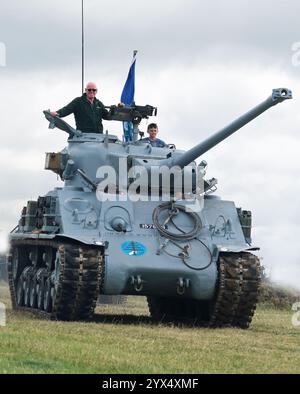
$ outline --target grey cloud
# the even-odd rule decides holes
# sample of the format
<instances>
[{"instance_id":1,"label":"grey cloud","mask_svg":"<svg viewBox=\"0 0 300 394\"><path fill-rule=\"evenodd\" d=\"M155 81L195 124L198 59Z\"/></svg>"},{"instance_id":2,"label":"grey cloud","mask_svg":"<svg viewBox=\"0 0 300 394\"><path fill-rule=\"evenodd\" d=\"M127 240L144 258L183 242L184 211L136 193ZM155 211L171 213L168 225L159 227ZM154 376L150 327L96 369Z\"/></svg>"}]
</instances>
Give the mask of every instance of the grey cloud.
<instances>
[{"instance_id":1,"label":"grey cloud","mask_svg":"<svg viewBox=\"0 0 300 394\"><path fill-rule=\"evenodd\" d=\"M86 61L91 69L100 67L104 72L112 67L119 71L128 60L128 53L136 48L142 51L147 65L153 69L167 67L171 64L184 62L188 64L196 58L201 59L203 63L216 62L223 65L246 61L250 64L264 63L286 67L293 72L290 62L292 42L300 40L298 30L298 18L300 7L298 0L289 0L284 2L236 0L218 1L179 0L157 1L132 1L125 3L119 0L109 2L85 1ZM25 2L13 0L1 4L0 40L6 43L9 69L13 72L17 70L29 72L41 68L52 70L66 67L70 70L76 70L80 62L80 2L52 0L43 1L29 0Z\"/></svg>"}]
</instances>

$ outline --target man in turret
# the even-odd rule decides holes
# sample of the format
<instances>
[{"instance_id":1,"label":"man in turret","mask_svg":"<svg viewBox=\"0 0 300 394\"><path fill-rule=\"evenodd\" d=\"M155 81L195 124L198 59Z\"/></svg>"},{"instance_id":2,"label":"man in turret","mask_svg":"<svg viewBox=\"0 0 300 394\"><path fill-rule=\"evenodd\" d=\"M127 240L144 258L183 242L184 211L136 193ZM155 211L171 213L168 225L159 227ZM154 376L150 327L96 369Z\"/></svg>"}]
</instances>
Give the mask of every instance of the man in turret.
<instances>
[{"instance_id":1,"label":"man in turret","mask_svg":"<svg viewBox=\"0 0 300 394\"><path fill-rule=\"evenodd\" d=\"M64 107L58 110L50 113L53 116L57 116L62 118L69 115L73 112L75 119L77 129L83 132L92 133L103 133L102 119L109 120L109 111L105 109L104 105L101 101L96 98L97 90L98 90L96 84L92 82L90 82L86 85L85 92L81 97L77 97Z\"/></svg>"},{"instance_id":2,"label":"man in turret","mask_svg":"<svg viewBox=\"0 0 300 394\"><path fill-rule=\"evenodd\" d=\"M147 132L149 135L149 137L144 138L139 141L139 142L152 144L150 145L154 147L159 147L164 148L162 147L167 147L167 144L162 140L158 138L157 137L158 132L158 128L157 124L153 123L152 123L148 125Z\"/></svg>"}]
</instances>

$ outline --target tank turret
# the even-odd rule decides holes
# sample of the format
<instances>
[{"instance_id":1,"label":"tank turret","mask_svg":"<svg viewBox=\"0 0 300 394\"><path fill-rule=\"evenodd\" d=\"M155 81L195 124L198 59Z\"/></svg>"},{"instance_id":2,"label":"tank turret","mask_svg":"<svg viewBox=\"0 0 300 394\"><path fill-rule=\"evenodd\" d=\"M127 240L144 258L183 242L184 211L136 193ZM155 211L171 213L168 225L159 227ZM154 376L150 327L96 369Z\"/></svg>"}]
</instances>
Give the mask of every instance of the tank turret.
<instances>
[{"instance_id":1,"label":"tank turret","mask_svg":"<svg viewBox=\"0 0 300 394\"><path fill-rule=\"evenodd\" d=\"M147 297L151 317L157 321L181 321L213 327L228 326L248 328L257 302L260 279L260 262L252 252L259 249L251 243L251 212L235 206L234 202L222 199L212 194L214 180L204 180L204 187L199 189L199 179L204 175L205 161L197 167L194 160L271 107L293 96L288 89L275 89L271 97L221 130L186 152L178 150L171 144L165 148L157 148L138 140L140 121L156 114L156 108L151 106L110 107L110 119L132 122L134 126L134 138L132 142L124 142L112 134L85 133L74 129L61 119L52 116L48 110L44 113L52 128L60 128L68 134L68 146L58 153L50 152L46 154L45 168L58 174L64 182L63 187L57 187L35 200L28 201L22 210L19 222L10 235L10 252L8 258L8 273L13 308L29 310L42 316L63 320L92 319L98 295L142 295ZM192 202L200 200L201 204L195 210ZM186 194L186 183L190 187Z\"/></svg>"},{"instance_id":2,"label":"tank turret","mask_svg":"<svg viewBox=\"0 0 300 394\"><path fill-rule=\"evenodd\" d=\"M199 182L198 175L202 176L200 167L200 175L193 161L200 157L208 151L264 112L279 103L292 98L292 93L289 89L281 88L272 90L272 95L264 101L232 122L228 125L212 135L189 150L185 152L172 149L166 154L166 158L152 156L145 158L144 156L141 158L137 155L131 158L131 165L134 166L146 167L148 174L148 178L144 177L145 183L144 188L146 188L146 184L150 183L150 189L162 189L162 185L166 180L166 176L163 181L160 170L166 166L174 170L170 175L174 174L173 178L168 181L171 191L176 192L181 190L184 183L190 185L190 189L195 191L196 186ZM212 183L204 182L203 187L214 186L216 181L213 177ZM181 174L176 168L184 169L186 171ZM153 185L151 179L160 179ZM177 181L177 185L173 183ZM159 187L157 183L159 181Z\"/></svg>"}]
</instances>

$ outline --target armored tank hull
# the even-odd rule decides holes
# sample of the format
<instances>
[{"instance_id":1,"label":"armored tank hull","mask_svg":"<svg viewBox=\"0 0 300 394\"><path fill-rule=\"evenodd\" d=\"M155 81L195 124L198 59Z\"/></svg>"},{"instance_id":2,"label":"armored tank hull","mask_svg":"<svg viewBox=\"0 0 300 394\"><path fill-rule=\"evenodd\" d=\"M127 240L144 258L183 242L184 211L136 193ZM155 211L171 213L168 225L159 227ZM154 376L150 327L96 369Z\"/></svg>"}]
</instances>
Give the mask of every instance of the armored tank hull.
<instances>
[{"instance_id":1,"label":"armored tank hull","mask_svg":"<svg viewBox=\"0 0 300 394\"><path fill-rule=\"evenodd\" d=\"M147 297L151 317L157 321L182 321L213 327L231 326L245 328L249 326L257 303L260 278L260 261L252 252L259 249L251 245L251 212L237 208L233 202L220 199L212 194L216 183L214 179L203 182L199 189L203 173L203 162L198 167L194 160L265 110L291 96L287 89L275 90L270 98L231 124L187 152L177 150L171 145L166 148L156 148L138 141L124 143L115 136L74 131L60 119L52 119L47 112L47 118L56 126L69 133L68 146L62 152L46 154L46 168L55 172L64 180L64 186L53 190L34 201L28 201L22 212L18 225L10 234L10 251L8 259L8 274L13 308L28 310L50 319L75 320L92 318L99 295L141 295ZM162 168L175 169L164 178L158 170ZM186 194L182 186L190 178L191 192ZM166 195L166 182L169 191Z\"/></svg>"},{"instance_id":2,"label":"armored tank hull","mask_svg":"<svg viewBox=\"0 0 300 394\"><path fill-rule=\"evenodd\" d=\"M54 220L68 221L69 227L68 232L59 234L47 233L35 225L31 233L23 231L31 217L25 213L21 220L25 225L11 235L11 250L9 258L9 283L14 307L25 308L50 318L66 320L88 319L92 317L99 294L114 295L119 294L147 296L151 316L158 321L186 321L214 326L232 325L246 328L251 320L256 305L260 275L259 260L249 252L250 247L246 242L239 215L233 203L209 197L205 198L205 208L197 214L202 224L196 239L171 241L166 245L158 238L159 234L153 223L151 215L145 213L146 205L149 212L161 207L164 203L149 209L149 203L133 203L130 210L128 201L121 204L111 203L100 203L94 199L88 205L89 196L80 190L68 190L64 188L53 191L51 196L40 197L36 205L41 212L48 211L46 202L51 200ZM111 227L110 215L117 215L130 223L131 229L124 234L114 231ZM182 212L176 219L176 226L186 233L192 230L191 218ZM73 204L84 206L84 211L78 211L78 218L72 219L73 210L65 208ZM234 223L226 230L226 217L235 218ZM95 221L88 226L90 212L95 212ZM49 214L42 214L42 223L49 222ZM55 222L55 227L62 228L62 224ZM87 212L86 205L90 206L91 211Z\"/></svg>"}]
</instances>

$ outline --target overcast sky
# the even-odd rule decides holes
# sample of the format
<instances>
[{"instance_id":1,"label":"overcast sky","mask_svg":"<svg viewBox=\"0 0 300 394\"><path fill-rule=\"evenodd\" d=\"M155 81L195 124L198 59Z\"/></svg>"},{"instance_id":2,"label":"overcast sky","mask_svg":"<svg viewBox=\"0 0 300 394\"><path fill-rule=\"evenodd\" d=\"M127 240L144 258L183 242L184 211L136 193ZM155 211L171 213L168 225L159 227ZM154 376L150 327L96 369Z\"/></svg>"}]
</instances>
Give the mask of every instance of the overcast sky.
<instances>
[{"instance_id":1,"label":"overcast sky","mask_svg":"<svg viewBox=\"0 0 300 394\"><path fill-rule=\"evenodd\" d=\"M271 94L272 88L287 87L293 90L294 99L273 108L202 157L209 163L207 176L219 179L218 194L253 212L253 242L261 248L259 255L275 280L286 282L300 288L300 260L299 256L300 212L299 206L300 140L299 131L300 51L300 30L299 26L300 4L298 0L176 0L152 1L136 0L120 1L85 0L86 81L93 80L100 86L98 97L107 105L119 102L134 48L139 50L136 67L136 103L157 105L161 138L183 149L189 148L265 99ZM42 114L43 109L59 109L81 93L81 0L0 0L0 128L1 132L0 159L1 192L0 197L0 251L6 248L6 234L17 224L22 206L30 199L34 199L61 184L53 173L44 170L44 152L61 150L66 144L66 135L57 129L50 131ZM120 125L115 122L106 122L105 127L113 134L121 135ZM72 116L66 119L74 125Z\"/></svg>"}]
</instances>

